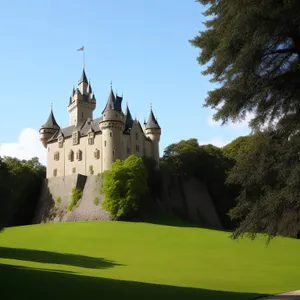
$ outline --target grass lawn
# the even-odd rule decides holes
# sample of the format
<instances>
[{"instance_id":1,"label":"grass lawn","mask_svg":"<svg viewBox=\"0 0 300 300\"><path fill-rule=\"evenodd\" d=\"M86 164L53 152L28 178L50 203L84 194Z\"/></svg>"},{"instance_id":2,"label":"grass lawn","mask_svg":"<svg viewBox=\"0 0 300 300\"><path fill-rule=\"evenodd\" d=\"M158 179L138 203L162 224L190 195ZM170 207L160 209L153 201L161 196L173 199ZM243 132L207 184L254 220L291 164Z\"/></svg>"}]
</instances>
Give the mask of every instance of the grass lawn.
<instances>
[{"instance_id":1,"label":"grass lawn","mask_svg":"<svg viewBox=\"0 0 300 300\"><path fill-rule=\"evenodd\" d=\"M100 222L79 222L73 223L47 224L10 228L0 234L0 299L10 299L104 299L184 299L252 299L261 294L272 294L300 288L300 240L276 238L267 248L263 238L253 241L247 239L237 242L230 240L229 233L190 227L172 226L144 223Z\"/></svg>"}]
</instances>

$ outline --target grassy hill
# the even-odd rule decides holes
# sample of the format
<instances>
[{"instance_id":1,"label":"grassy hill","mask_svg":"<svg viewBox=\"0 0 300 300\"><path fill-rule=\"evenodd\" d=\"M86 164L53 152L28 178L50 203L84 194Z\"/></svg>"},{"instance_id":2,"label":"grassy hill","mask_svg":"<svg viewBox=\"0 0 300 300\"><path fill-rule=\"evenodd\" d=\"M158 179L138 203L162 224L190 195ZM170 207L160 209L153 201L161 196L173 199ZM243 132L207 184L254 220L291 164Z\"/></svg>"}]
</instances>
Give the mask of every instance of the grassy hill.
<instances>
[{"instance_id":1,"label":"grassy hill","mask_svg":"<svg viewBox=\"0 0 300 300\"><path fill-rule=\"evenodd\" d=\"M271 294L300 288L300 240L276 238L267 248L263 238L253 241L247 239L237 242L231 240L228 233L185 226L171 226L143 223L103 222L80 222L74 223L47 224L9 228L0 235L0 294L2 299L95 299L185 299L253 299L259 294Z\"/></svg>"}]
</instances>

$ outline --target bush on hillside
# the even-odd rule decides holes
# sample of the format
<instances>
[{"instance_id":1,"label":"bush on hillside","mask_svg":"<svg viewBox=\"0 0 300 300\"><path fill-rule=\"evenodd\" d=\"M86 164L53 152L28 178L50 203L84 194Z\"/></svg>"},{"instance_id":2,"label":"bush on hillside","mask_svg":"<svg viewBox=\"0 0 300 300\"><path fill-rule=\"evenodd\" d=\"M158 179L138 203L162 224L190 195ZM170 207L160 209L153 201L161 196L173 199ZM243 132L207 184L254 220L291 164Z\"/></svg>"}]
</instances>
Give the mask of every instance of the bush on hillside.
<instances>
[{"instance_id":1,"label":"bush on hillside","mask_svg":"<svg viewBox=\"0 0 300 300\"><path fill-rule=\"evenodd\" d=\"M82 190L75 187L72 190L71 201L67 209L69 211L70 211L77 205L78 201L82 198L83 192Z\"/></svg>"},{"instance_id":2,"label":"bush on hillside","mask_svg":"<svg viewBox=\"0 0 300 300\"><path fill-rule=\"evenodd\" d=\"M116 219L130 219L139 210L141 203L147 192L147 173L142 159L137 157L134 155L130 155L125 161L117 160L112 165L111 170L106 170L103 174L103 184L100 192L105 195L105 199L101 206L105 209Z\"/></svg>"}]
</instances>

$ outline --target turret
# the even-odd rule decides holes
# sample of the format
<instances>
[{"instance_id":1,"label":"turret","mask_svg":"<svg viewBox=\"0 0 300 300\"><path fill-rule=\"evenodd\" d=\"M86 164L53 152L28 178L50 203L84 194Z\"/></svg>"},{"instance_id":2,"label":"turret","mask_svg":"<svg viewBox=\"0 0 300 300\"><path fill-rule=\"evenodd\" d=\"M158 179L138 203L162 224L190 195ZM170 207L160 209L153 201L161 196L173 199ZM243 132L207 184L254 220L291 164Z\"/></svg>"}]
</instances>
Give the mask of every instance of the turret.
<instances>
[{"instance_id":1,"label":"turret","mask_svg":"<svg viewBox=\"0 0 300 300\"><path fill-rule=\"evenodd\" d=\"M41 126L40 130L39 131L40 136L40 140L45 148L47 147L47 142L60 128L55 119L52 108L51 106L51 110L48 118L45 124Z\"/></svg>"},{"instance_id":2,"label":"turret","mask_svg":"<svg viewBox=\"0 0 300 300\"><path fill-rule=\"evenodd\" d=\"M102 113L102 117L99 124L102 132L102 159L103 171L111 168L111 164L117 159L122 159L122 140L124 128L125 128L124 119L121 107L122 101L122 97L115 97L113 90L111 88L107 103Z\"/></svg>"},{"instance_id":3,"label":"turret","mask_svg":"<svg viewBox=\"0 0 300 300\"><path fill-rule=\"evenodd\" d=\"M159 164L159 144L161 133L161 129L156 118L155 117L151 106L149 116L144 128L145 134L152 142L152 156Z\"/></svg>"},{"instance_id":4,"label":"turret","mask_svg":"<svg viewBox=\"0 0 300 300\"><path fill-rule=\"evenodd\" d=\"M86 74L84 69L83 69L81 77L78 82L78 86L76 89L73 87L72 93L69 101L68 110L70 114L70 125L74 125L76 127L80 127L88 118L93 119L93 112L96 107L96 99L94 94L92 91L91 83L87 79Z\"/></svg>"}]
</instances>

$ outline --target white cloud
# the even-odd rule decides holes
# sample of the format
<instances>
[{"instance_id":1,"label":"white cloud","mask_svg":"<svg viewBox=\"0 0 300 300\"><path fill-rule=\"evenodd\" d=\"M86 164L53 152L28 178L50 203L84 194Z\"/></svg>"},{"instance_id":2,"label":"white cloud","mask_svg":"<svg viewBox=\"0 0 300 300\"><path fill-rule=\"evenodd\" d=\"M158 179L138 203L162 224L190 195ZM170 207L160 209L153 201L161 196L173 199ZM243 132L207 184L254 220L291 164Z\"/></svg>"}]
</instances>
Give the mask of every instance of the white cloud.
<instances>
[{"instance_id":1,"label":"white cloud","mask_svg":"<svg viewBox=\"0 0 300 300\"><path fill-rule=\"evenodd\" d=\"M247 129L250 121L253 119L254 115L253 113L248 113L250 114L247 114L244 120L240 121L236 121L235 123L231 121L228 124L230 128L237 131L240 130ZM208 117L207 122L210 127L221 126L221 121L214 121L213 118L213 114L212 114Z\"/></svg>"},{"instance_id":2,"label":"white cloud","mask_svg":"<svg viewBox=\"0 0 300 300\"><path fill-rule=\"evenodd\" d=\"M254 117L255 116L254 113L249 113L247 114L246 115L246 116L244 120L240 121L236 121L235 123L231 122L229 124L230 128L234 130L240 130L248 128L249 123Z\"/></svg>"},{"instance_id":3,"label":"white cloud","mask_svg":"<svg viewBox=\"0 0 300 300\"><path fill-rule=\"evenodd\" d=\"M38 157L40 162L46 166L46 150L43 146L39 140L39 133L37 130L30 128L26 128L19 134L18 142L14 143L6 143L0 144L0 156L9 156L27 160L33 157Z\"/></svg>"},{"instance_id":4,"label":"white cloud","mask_svg":"<svg viewBox=\"0 0 300 300\"><path fill-rule=\"evenodd\" d=\"M211 144L218 147L222 147L226 145L232 141L228 140L224 140L220 137L216 137L211 139L210 140L201 142L200 140L199 145L204 145Z\"/></svg>"}]
</instances>

